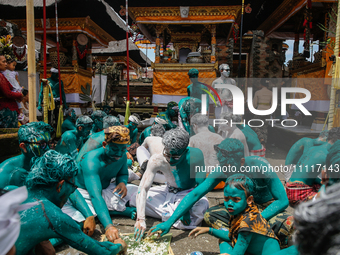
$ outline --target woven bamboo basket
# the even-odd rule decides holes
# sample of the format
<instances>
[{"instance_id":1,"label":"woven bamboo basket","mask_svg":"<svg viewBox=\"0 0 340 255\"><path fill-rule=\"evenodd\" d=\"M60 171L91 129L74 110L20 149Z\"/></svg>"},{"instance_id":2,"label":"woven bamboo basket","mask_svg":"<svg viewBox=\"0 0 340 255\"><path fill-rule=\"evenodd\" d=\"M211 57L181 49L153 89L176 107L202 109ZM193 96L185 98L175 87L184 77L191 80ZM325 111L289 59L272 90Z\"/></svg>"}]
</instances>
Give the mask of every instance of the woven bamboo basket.
<instances>
[{"instance_id":1,"label":"woven bamboo basket","mask_svg":"<svg viewBox=\"0 0 340 255\"><path fill-rule=\"evenodd\" d=\"M58 68L58 58L57 51L53 51L49 53L50 57L51 64L54 68ZM59 53L60 57L60 65L61 67L66 65L67 59L67 58L64 52L61 52Z\"/></svg>"}]
</instances>

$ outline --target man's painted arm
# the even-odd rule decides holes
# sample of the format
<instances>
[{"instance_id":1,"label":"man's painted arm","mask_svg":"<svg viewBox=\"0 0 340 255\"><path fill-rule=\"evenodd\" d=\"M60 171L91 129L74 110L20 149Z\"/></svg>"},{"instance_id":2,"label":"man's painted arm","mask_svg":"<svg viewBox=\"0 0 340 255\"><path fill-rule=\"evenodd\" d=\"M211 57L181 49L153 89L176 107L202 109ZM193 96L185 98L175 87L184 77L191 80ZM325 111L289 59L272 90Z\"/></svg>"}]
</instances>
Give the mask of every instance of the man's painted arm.
<instances>
[{"instance_id":1,"label":"man's painted arm","mask_svg":"<svg viewBox=\"0 0 340 255\"><path fill-rule=\"evenodd\" d=\"M119 244L115 244L107 242L99 242L83 233L79 228L79 226L69 217L67 215L60 212L58 219L53 222L52 219L55 219L55 217L49 217L50 221L51 220L56 232L58 232L58 237L62 239L71 246L76 249L86 253L86 254L101 255L106 255L117 254L123 247ZM55 215L55 212L52 214Z\"/></svg>"},{"instance_id":2,"label":"man's painted arm","mask_svg":"<svg viewBox=\"0 0 340 255\"><path fill-rule=\"evenodd\" d=\"M93 173L93 170L90 169L96 169L95 162L89 162L89 160L85 160L85 161L81 163L84 180L86 188L91 198L92 203L95 210L101 223L103 224L104 228L105 228L111 224L112 224L112 221L106 204L101 194L102 194L102 186L98 173Z\"/></svg>"},{"instance_id":3,"label":"man's painted arm","mask_svg":"<svg viewBox=\"0 0 340 255\"><path fill-rule=\"evenodd\" d=\"M235 245L233 248L231 246L226 250L221 249L220 252L234 255L244 255L247 250L252 238L253 234L254 233L246 232L240 232L238 235L236 244Z\"/></svg>"},{"instance_id":4,"label":"man's painted arm","mask_svg":"<svg viewBox=\"0 0 340 255\"><path fill-rule=\"evenodd\" d=\"M198 185L202 183L203 183L206 178L206 172L200 170L205 167L204 155L200 149L198 149L197 153L193 154L190 155L190 159L196 159L194 164L190 164L191 168L191 176L195 176L195 180Z\"/></svg>"},{"instance_id":5,"label":"man's painted arm","mask_svg":"<svg viewBox=\"0 0 340 255\"><path fill-rule=\"evenodd\" d=\"M76 209L82 213L85 217L86 218L93 216L92 212L89 207L84 198L78 190L77 188L74 193L71 194L69 198L71 202L75 209Z\"/></svg>"},{"instance_id":6,"label":"man's painted arm","mask_svg":"<svg viewBox=\"0 0 340 255\"><path fill-rule=\"evenodd\" d=\"M224 240L222 241L230 242L229 235L229 231L217 229L211 228L209 228L209 234L210 234L215 237Z\"/></svg>"},{"instance_id":7,"label":"man's painted arm","mask_svg":"<svg viewBox=\"0 0 340 255\"><path fill-rule=\"evenodd\" d=\"M126 185L128 181L128 177L129 173L128 172L127 157L125 153L122 158L119 160L123 160L124 163L123 164L121 168L116 177L116 184L123 183Z\"/></svg>"},{"instance_id":8,"label":"man's painted arm","mask_svg":"<svg viewBox=\"0 0 340 255\"><path fill-rule=\"evenodd\" d=\"M147 168L143 176L140 184L138 190L136 199L137 219L144 220L145 222L145 210L147 195L147 193L151 186L155 177L156 173L159 168L158 166L159 166L155 161L156 157L151 157L147 166Z\"/></svg>"},{"instance_id":9,"label":"man's painted arm","mask_svg":"<svg viewBox=\"0 0 340 255\"><path fill-rule=\"evenodd\" d=\"M276 175L275 176L271 176L269 180L268 187L275 201L270 204L261 214L267 221L279 213L283 211L288 207L289 203L284 187L280 180L277 176L276 173L272 173Z\"/></svg>"},{"instance_id":10,"label":"man's painted arm","mask_svg":"<svg viewBox=\"0 0 340 255\"><path fill-rule=\"evenodd\" d=\"M185 196L176 209L172 215L168 220L167 223L171 225L171 226L181 217L188 211L189 211L196 202L205 195L209 192L214 189L214 188L221 180L220 178L216 178L212 177L214 175L212 174L211 174L199 185L193 190Z\"/></svg>"}]
</instances>

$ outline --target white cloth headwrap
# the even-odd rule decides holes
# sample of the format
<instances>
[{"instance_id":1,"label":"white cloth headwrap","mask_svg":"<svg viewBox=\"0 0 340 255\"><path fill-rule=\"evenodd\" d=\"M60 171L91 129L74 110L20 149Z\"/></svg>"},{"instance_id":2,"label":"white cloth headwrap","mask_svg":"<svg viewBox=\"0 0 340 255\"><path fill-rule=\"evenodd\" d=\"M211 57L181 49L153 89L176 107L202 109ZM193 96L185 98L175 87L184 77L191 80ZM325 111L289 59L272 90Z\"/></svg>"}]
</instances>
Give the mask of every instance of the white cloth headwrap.
<instances>
[{"instance_id":1,"label":"white cloth headwrap","mask_svg":"<svg viewBox=\"0 0 340 255\"><path fill-rule=\"evenodd\" d=\"M50 71L52 72L50 73L58 73L59 72L58 69L52 67Z\"/></svg>"},{"instance_id":2,"label":"white cloth headwrap","mask_svg":"<svg viewBox=\"0 0 340 255\"><path fill-rule=\"evenodd\" d=\"M8 192L1 196L0 197L0 245L1 249L0 250L0 255L4 255L8 253L8 252L14 245L19 235L20 231L20 217L18 213L20 211L25 210L39 203L37 202L24 204L20 204L27 199L28 195L27 188L24 186Z\"/></svg>"},{"instance_id":3,"label":"white cloth headwrap","mask_svg":"<svg viewBox=\"0 0 340 255\"><path fill-rule=\"evenodd\" d=\"M134 123L139 124L140 122L140 121L136 116L132 115L129 117L129 121L133 122Z\"/></svg>"},{"instance_id":4,"label":"white cloth headwrap","mask_svg":"<svg viewBox=\"0 0 340 255\"><path fill-rule=\"evenodd\" d=\"M164 125L168 123L167 121L159 117L157 117L156 116L155 121L157 124L161 124Z\"/></svg>"}]
</instances>

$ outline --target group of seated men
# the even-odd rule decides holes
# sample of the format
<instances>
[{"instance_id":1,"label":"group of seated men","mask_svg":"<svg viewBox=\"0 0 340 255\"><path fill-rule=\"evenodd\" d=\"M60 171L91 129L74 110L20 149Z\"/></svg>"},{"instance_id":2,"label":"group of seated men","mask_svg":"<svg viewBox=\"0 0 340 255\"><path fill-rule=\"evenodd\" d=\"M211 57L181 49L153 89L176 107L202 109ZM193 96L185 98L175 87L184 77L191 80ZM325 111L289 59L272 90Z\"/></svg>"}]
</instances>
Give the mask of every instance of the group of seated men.
<instances>
[{"instance_id":1,"label":"group of seated men","mask_svg":"<svg viewBox=\"0 0 340 255\"><path fill-rule=\"evenodd\" d=\"M125 216L135 219L135 239L142 240L146 230L146 216L162 219L162 223L151 228L151 233L159 232L163 235L169 232L172 226L179 229L192 229L191 236L207 232L225 241L220 244L221 253L232 254L298 254L296 247L280 250L289 246L289 240L293 231L293 216L286 211L289 203L293 205L312 199L312 194L304 195L309 186L314 191L315 183L322 183L318 173L311 173L311 169L319 164L336 167L334 161L338 160L340 128L333 128L327 134L323 133L318 140L301 140L288 152L286 165L295 165L295 170L286 185L286 191L275 171L269 171L271 165L265 158L265 149L252 129L246 125L232 125L232 122L240 122L239 117L227 112L220 117L227 121L216 130L210 126L208 116L201 114L199 99L188 97L178 103L170 102L166 111L159 114L150 128L144 130L137 141L140 118L136 114L130 116L128 125L121 125L118 118L97 110L90 116L81 116L77 119L72 108L67 112L60 141L55 145L51 139L52 127L42 122L34 122L21 126L18 133L21 155L6 160L0 166L0 189L11 191L2 195L5 204L11 205L6 210L6 220L11 223L6 231L13 233L12 241L7 243L5 254L12 251L14 242L18 254L28 254L34 250L53 250L52 246L64 242L88 254L117 254L126 251L126 245L113 225L112 217ZM223 204L209 208L209 203L205 195L216 187L221 181L225 181ZM90 237L95 231L95 216L103 226L108 242L98 242ZM324 171L322 185L329 186L338 181L332 172ZM129 169L135 159L140 164L140 171L135 173ZM21 227L10 218L16 216L20 208ZM171 119L178 114L180 127L175 126ZM211 228L197 229L203 220ZM127 182L141 179L139 186ZM244 228L244 224L250 221L252 227ZM271 246L262 238L270 238ZM253 230L261 223L263 227ZM252 238L243 232L252 233Z\"/></svg>"}]
</instances>

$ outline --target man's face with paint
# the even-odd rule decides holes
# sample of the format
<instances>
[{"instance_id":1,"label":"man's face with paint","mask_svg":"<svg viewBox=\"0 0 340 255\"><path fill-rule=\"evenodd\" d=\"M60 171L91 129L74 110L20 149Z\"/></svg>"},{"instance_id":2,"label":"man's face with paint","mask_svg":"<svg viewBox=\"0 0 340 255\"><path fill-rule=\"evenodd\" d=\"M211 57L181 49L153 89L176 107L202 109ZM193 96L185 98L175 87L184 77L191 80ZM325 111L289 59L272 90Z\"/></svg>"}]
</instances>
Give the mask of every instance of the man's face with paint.
<instances>
[{"instance_id":1,"label":"man's face with paint","mask_svg":"<svg viewBox=\"0 0 340 255\"><path fill-rule=\"evenodd\" d=\"M163 151L163 155L168 162L173 166L178 164L182 159L184 157L185 157L186 152L187 148L182 149L180 150L170 149L165 147Z\"/></svg>"},{"instance_id":2,"label":"man's face with paint","mask_svg":"<svg viewBox=\"0 0 340 255\"><path fill-rule=\"evenodd\" d=\"M130 121L129 124L130 128L133 130L137 128L138 124Z\"/></svg>"},{"instance_id":3,"label":"man's face with paint","mask_svg":"<svg viewBox=\"0 0 340 255\"><path fill-rule=\"evenodd\" d=\"M243 212L246 209L247 205L247 200L246 195L244 190L237 189L237 188L231 185L229 185L224 188L224 205L227 210L228 210L229 214L234 216L239 214Z\"/></svg>"},{"instance_id":4,"label":"man's face with paint","mask_svg":"<svg viewBox=\"0 0 340 255\"><path fill-rule=\"evenodd\" d=\"M92 127L93 124L91 123L87 123L89 124L82 124L78 126L78 130L81 134L81 136L85 138L88 137L91 131Z\"/></svg>"},{"instance_id":5,"label":"man's face with paint","mask_svg":"<svg viewBox=\"0 0 340 255\"><path fill-rule=\"evenodd\" d=\"M61 203L60 201L60 208L64 206L64 205L67 201L69 197L77 188L77 187L75 184L75 178L68 178L67 180L65 179L62 187L59 193L58 192Z\"/></svg>"},{"instance_id":6,"label":"man's face with paint","mask_svg":"<svg viewBox=\"0 0 340 255\"><path fill-rule=\"evenodd\" d=\"M98 130L103 130L103 118L99 118L101 119L96 119L94 120L95 130L100 129Z\"/></svg>"},{"instance_id":7,"label":"man's face with paint","mask_svg":"<svg viewBox=\"0 0 340 255\"><path fill-rule=\"evenodd\" d=\"M29 141L24 142L26 149L28 154L31 154L32 158L34 156L38 156L38 157L42 156L45 152L51 149L54 149L54 146L51 146L51 136L49 132L41 132L39 137L37 137L34 139L32 139Z\"/></svg>"},{"instance_id":8,"label":"man's face with paint","mask_svg":"<svg viewBox=\"0 0 340 255\"><path fill-rule=\"evenodd\" d=\"M73 109L70 115L71 119L71 120L75 121L77 117L76 114L74 110Z\"/></svg>"},{"instance_id":9,"label":"man's face with paint","mask_svg":"<svg viewBox=\"0 0 340 255\"><path fill-rule=\"evenodd\" d=\"M126 152L126 144L118 144L110 142L109 143L108 142L104 148L104 151L105 153L111 160L116 161L117 161L123 157L123 156Z\"/></svg>"}]
</instances>

